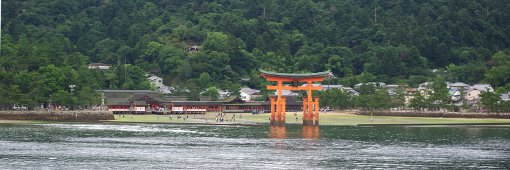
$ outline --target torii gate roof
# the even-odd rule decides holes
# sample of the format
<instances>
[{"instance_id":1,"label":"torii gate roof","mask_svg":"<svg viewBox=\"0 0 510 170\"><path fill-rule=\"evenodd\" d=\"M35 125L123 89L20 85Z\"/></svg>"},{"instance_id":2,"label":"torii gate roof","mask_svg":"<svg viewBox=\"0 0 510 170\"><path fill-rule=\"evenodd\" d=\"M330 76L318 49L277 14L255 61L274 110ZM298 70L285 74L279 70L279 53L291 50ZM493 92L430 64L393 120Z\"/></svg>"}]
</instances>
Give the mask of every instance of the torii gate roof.
<instances>
[{"instance_id":1,"label":"torii gate roof","mask_svg":"<svg viewBox=\"0 0 510 170\"><path fill-rule=\"evenodd\" d=\"M302 78L313 78L326 77L331 76L331 72L329 71L320 72L312 73L280 73L267 71L263 70L258 70L260 71L262 76L282 77L289 78L293 78L297 79Z\"/></svg>"}]
</instances>

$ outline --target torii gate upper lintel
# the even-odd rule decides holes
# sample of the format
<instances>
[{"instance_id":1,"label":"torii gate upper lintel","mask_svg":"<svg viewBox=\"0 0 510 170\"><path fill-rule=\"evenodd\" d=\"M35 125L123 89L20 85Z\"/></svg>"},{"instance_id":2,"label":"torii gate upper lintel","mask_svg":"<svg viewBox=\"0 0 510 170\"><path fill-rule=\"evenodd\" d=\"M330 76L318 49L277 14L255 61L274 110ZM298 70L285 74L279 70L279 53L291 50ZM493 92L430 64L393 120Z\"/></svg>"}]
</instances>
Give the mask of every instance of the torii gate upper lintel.
<instances>
[{"instance_id":1,"label":"torii gate upper lintel","mask_svg":"<svg viewBox=\"0 0 510 170\"><path fill-rule=\"evenodd\" d=\"M314 73L295 74L293 73L281 73L271 72L263 70L259 70L262 77L266 78L267 81L277 82L277 85L267 85L267 90L277 90L277 98L271 98L271 114L270 121L271 125L285 125L285 97L282 96L282 90L303 90L307 91L307 97L303 97L303 125L319 125L319 98L312 99L312 90L322 90L322 86L312 86L312 82L320 82L331 75L331 72L329 71ZM299 86L298 84L299 82L306 83L306 86ZM291 85L284 85L283 82L291 82Z\"/></svg>"}]
</instances>

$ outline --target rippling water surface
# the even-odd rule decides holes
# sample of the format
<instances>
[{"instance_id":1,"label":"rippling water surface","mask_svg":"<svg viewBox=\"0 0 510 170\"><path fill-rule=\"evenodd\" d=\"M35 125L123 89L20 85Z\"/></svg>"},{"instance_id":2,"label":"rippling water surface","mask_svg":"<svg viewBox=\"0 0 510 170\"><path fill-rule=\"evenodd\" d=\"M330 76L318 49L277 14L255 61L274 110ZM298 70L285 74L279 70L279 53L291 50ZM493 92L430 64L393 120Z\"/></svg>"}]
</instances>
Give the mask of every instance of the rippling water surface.
<instances>
[{"instance_id":1,"label":"rippling water surface","mask_svg":"<svg viewBox=\"0 0 510 170\"><path fill-rule=\"evenodd\" d=\"M264 169L268 168L281 169L303 169L307 168L322 169L370 169L377 168L422 169L427 168L440 169L447 168L510 169L510 127L364 127L334 126L306 127L294 125L283 127L257 126L217 126L195 125L139 124L54 124L24 125L0 124L0 169L175 169L191 168L196 169Z\"/></svg>"}]
</instances>

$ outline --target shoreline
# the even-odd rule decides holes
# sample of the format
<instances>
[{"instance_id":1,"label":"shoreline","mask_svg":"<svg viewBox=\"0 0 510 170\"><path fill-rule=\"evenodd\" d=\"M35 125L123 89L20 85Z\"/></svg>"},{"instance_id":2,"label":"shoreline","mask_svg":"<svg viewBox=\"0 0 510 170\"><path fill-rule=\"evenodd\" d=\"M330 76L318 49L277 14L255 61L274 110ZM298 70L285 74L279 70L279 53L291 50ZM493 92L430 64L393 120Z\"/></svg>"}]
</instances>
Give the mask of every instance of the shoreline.
<instances>
[{"instance_id":1,"label":"shoreline","mask_svg":"<svg viewBox=\"0 0 510 170\"><path fill-rule=\"evenodd\" d=\"M157 115L151 114L113 115L111 120L87 121L66 121L44 120L8 120L0 119L0 124L29 124L52 123L88 123L121 124L127 123L146 124L169 124L192 125L213 125L226 126L230 125L239 126L264 126L269 125L269 114L257 114L253 115L249 113L227 113L225 117L232 121L217 122L216 117L217 113L210 112L202 115ZM356 112L344 111L340 112L331 112L321 113L320 122L320 126L409 126L510 126L510 119L478 118L451 118L429 117L412 117L390 116L377 116L357 115ZM286 125L302 125L302 113L292 112L287 113Z\"/></svg>"},{"instance_id":2,"label":"shoreline","mask_svg":"<svg viewBox=\"0 0 510 170\"><path fill-rule=\"evenodd\" d=\"M377 111L357 111L355 114L371 116L369 115L378 116L384 116L407 117L415 117L448 118L478 118L487 119L485 118L494 119L510 119L510 113L491 113L469 112L464 113L454 112L439 112L427 111L423 112L415 111L409 111L405 110L401 111L379 111L375 110Z\"/></svg>"},{"instance_id":3,"label":"shoreline","mask_svg":"<svg viewBox=\"0 0 510 170\"><path fill-rule=\"evenodd\" d=\"M115 125L126 124L150 124L173 125L193 125L216 126L269 126L269 123L206 123L201 123L167 122L133 122L111 121L102 121L80 122L58 121L41 121L19 120L0 120L0 125L5 124L25 124L29 125L32 124L51 124L55 123L66 124L111 124ZM318 126L346 126L351 127L355 126L360 127L424 127L447 126L451 127L455 126L462 127L501 127L510 128L510 123L438 123L434 124L357 124L353 125L347 124L321 124ZM302 124L296 123L287 123L286 126L302 126Z\"/></svg>"},{"instance_id":4,"label":"shoreline","mask_svg":"<svg viewBox=\"0 0 510 170\"><path fill-rule=\"evenodd\" d=\"M69 122L77 121L86 122L106 120L114 120L114 116L113 113L105 111L82 110L70 111L58 111L36 110L31 110L15 111L5 110L0 112L0 120L20 120L43 121L71 121Z\"/></svg>"},{"instance_id":5,"label":"shoreline","mask_svg":"<svg viewBox=\"0 0 510 170\"><path fill-rule=\"evenodd\" d=\"M362 127L379 126L485 126L506 126L510 127L510 123L445 123L443 124L367 124L345 125L339 125L321 124L318 126L358 126ZM264 123L209 123L187 123L165 122L127 122L105 121L101 121L101 123L114 124L163 124L186 125L202 125L225 126L263 126L270 125L270 122ZM286 123L286 125L296 126L297 125L301 126L303 124L295 123ZM76 122L74 123L78 123L80 122ZM93 123L95 122L91 122L89 123ZM274 125L277 126L279 125ZM313 126L315 125L310 125Z\"/></svg>"}]
</instances>

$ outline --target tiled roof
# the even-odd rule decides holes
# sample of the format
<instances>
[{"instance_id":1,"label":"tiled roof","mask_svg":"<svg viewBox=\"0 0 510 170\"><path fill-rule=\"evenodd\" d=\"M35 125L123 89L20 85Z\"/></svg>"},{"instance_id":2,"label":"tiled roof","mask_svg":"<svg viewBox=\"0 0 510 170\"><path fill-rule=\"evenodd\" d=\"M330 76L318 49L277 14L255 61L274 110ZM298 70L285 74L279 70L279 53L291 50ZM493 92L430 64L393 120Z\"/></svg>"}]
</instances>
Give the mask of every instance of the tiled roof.
<instances>
[{"instance_id":1,"label":"tiled roof","mask_svg":"<svg viewBox=\"0 0 510 170\"><path fill-rule=\"evenodd\" d=\"M474 84L472 87L472 89L474 89L486 92L486 91L490 91L490 92L494 91L491 85L489 84Z\"/></svg>"},{"instance_id":2,"label":"tiled roof","mask_svg":"<svg viewBox=\"0 0 510 170\"><path fill-rule=\"evenodd\" d=\"M89 66L111 66L109 64L99 63L90 63Z\"/></svg>"},{"instance_id":3,"label":"tiled roof","mask_svg":"<svg viewBox=\"0 0 510 170\"><path fill-rule=\"evenodd\" d=\"M329 71L313 73L279 73L262 70L258 70L260 71L262 76L268 75L267 76L283 77L298 78L306 78L323 77L327 77L332 73Z\"/></svg>"},{"instance_id":4,"label":"tiled roof","mask_svg":"<svg viewBox=\"0 0 510 170\"><path fill-rule=\"evenodd\" d=\"M469 85L462 82L456 82L452 84L450 84L450 87L468 87Z\"/></svg>"}]
</instances>

